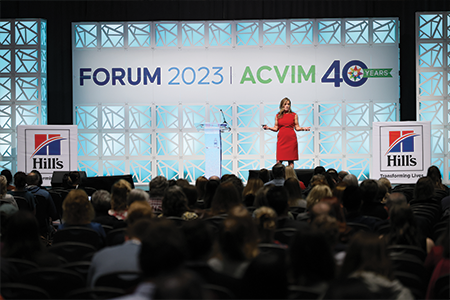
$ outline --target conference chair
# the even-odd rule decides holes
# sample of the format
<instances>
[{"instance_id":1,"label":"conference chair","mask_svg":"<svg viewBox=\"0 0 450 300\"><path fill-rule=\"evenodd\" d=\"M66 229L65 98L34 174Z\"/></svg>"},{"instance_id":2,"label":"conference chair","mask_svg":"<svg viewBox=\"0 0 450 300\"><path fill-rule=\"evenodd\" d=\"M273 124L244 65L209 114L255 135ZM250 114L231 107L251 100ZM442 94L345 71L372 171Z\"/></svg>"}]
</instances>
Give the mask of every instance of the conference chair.
<instances>
[{"instance_id":1,"label":"conference chair","mask_svg":"<svg viewBox=\"0 0 450 300\"><path fill-rule=\"evenodd\" d=\"M62 242L51 246L47 248L49 252L53 253L62 258L67 262L72 262L85 260L85 257L91 255L97 251L97 249L91 245L83 243L75 242Z\"/></svg>"},{"instance_id":2,"label":"conference chair","mask_svg":"<svg viewBox=\"0 0 450 300\"><path fill-rule=\"evenodd\" d=\"M50 294L46 290L36 286L22 283L2 283L0 286L0 293L4 299L50 299Z\"/></svg>"},{"instance_id":3,"label":"conference chair","mask_svg":"<svg viewBox=\"0 0 450 300\"><path fill-rule=\"evenodd\" d=\"M69 262L61 265L61 268L68 270L74 271L82 276L85 281L87 280L87 277L91 262L89 261L82 260L80 261Z\"/></svg>"},{"instance_id":4,"label":"conference chair","mask_svg":"<svg viewBox=\"0 0 450 300\"><path fill-rule=\"evenodd\" d=\"M41 269L33 270L29 271L23 274L22 279L23 283L39 287L45 290L49 294L52 299L63 299L66 294L71 291L85 286L85 282L82 277L82 276L75 272L70 270L66 270L62 268L39 268Z\"/></svg>"},{"instance_id":5,"label":"conference chair","mask_svg":"<svg viewBox=\"0 0 450 300\"><path fill-rule=\"evenodd\" d=\"M420 261L424 262L427 255L427 254L424 249L421 248L416 246L408 245L389 245L391 246L387 246L387 251L390 255L399 256L407 255L411 255L418 258Z\"/></svg>"},{"instance_id":6,"label":"conference chair","mask_svg":"<svg viewBox=\"0 0 450 300\"><path fill-rule=\"evenodd\" d=\"M37 269L39 268L37 264L33 262L24 259L14 258L1 258L4 260L15 267L19 273L20 274L30 270Z\"/></svg>"},{"instance_id":7,"label":"conference chair","mask_svg":"<svg viewBox=\"0 0 450 300\"><path fill-rule=\"evenodd\" d=\"M94 282L94 287L110 287L122 289L126 291L130 291L139 284L142 278L141 272L133 271L117 271L119 272L114 272L102 275Z\"/></svg>"},{"instance_id":8,"label":"conference chair","mask_svg":"<svg viewBox=\"0 0 450 300\"><path fill-rule=\"evenodd\" d=\"M319 299L322 295L321 293L315 290L313 290L307 287L301 286L292 285L288 286L288 299ZM326 289L324 292L325 293Z\"/></svg>"},{"instance_id":9,"label":"conference chair","mask_svg":"<svg viewBox=\"0 0 450 300\"><path fill-rule=\"evenodd\" d=\"M172 221L176 226L180 228L185 224L186 220L184 220L184 219L180 217L171 216L169 217L164 217L167 219Z\"/></svg>"},{"instance_id":10,"label":"conference chair","mask_svg":"<svg viewBox=\"0 0 450 300\"><path fill-rule=\"evenodd\" d=\"M32 210L29 204L25 198L20 196L14 196L14 198L18 206L19 210L21 210L32 211Z\"/></svg>"},{"instance_id":11,"label":"conference chair","mask_svg":"<svg viewBox=\"0 0 450 300\"><path fill-rule=\"evenodd\" d=\"M279 228L281 229L276 229L274 235L274 239L280 242L281 243L288 245L290 244L290 242L297 232L298 230L294 228Z\"/></svg>"},{"instance_id":12,"label":"conference chair","mask_svg":"<svg viewBox=\"0 0 450 300\"><path fill-rule=\"evenodd\" d=\"M450 283L450 275L448 274L440 277L436 280L434 288L435 294L435 299L450 299L449 285Z\"/></svg>"},{"instance_id":13,"label":"conference chair","mask_svg":"<svg viewBox=\"0 0 450 300\"><path fill-rule=\"evenodd\" d=\"M124 243L125 239L126 228L116 228L118 229L114 229L108 232L106 236L106 245L109 246L119 245L123 243Z\"/></svg>"},{"instance_id":14,"label":"conference chair","mask_svg":"<svg viewBox=\"0 0 450 300\"><path fill-rule=\"evenodd\" d=\"M202 287L206 295L205 299L237 299L236 297L231 290L222 286L211 284L206 284L202 285Z\"/></svg>"},{"instance_id":15,"label":"conference chair","mask_svg":"<svg viewBox=\"0 0 450 300\"><path fill-rule=\"evenodd\" d=\"M94 230L90 228L79 226L70 226L63 229L58 230L54 235L53 240L54 245L59 243L66 242L78 242L87 244L91 245L97 249L99 249L102 245L102 237Z\"/></svg>"},{"instance_id":16,"label":"conference chair","mask_svg":"<svg viewBox=\"0 0 450 300\"><path fill-rule=\"evenodd\" d=\"M113 299L121 296L126 295L126 291L121 289L108 287L87 287L85 288L77 289L70 292L66 294L65 299Z\"/></svg>"}]
</instances>

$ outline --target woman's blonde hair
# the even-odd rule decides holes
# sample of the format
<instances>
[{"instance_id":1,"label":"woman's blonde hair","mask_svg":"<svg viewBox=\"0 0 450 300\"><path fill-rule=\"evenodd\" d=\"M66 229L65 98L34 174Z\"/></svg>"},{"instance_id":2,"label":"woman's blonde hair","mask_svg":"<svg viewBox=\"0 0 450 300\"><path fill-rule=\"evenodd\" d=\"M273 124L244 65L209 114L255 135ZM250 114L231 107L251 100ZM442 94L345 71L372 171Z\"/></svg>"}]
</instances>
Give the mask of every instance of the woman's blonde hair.
<instances>
[{"instance_id":1,"label":"woman's blonde hair","mask_svg":"<svg viewBox=\"0 0 450 300\"><path fill-rule=\"evenodd\" d=\"M285 179L292 178L294 178L298 180L298 178L295 171L293 167L289 166L286 166L285 171Z\"/></svg>"},{"instance_id":2,"label":"woman's blonde hair","mask_svg":"<svg viewBox=\"0 0 450 300\"><path fill-rule=\"evenodd\" d=\"M7 191L7 180L5 176L4 175L0 175L0 198L2 198L6 195Z\"/></svg>"},{"instance_id":3,"label":"woman's blonde hair","mask_svg":"<svg viewBox=\"0 0 450 300\"><path fill-rule=\"evenodd\" d=\"M66 224L71 225L82 225L89 224L93 220L95 216L95 212L94 208L88 198L88 196L84 190L78 189L74 189L69 192L64 201L62 205L63 211L63 220Z\"/></svg>"},{"instance_id":4,"label":"woman's blonde hair","mask_svg":"<svg viewBox=\"0 0 450 300\"><path fill-rule=\"evenodd\" d=\"M286 112L284 110L284 106L287 101L292 105L292 103L290 99L286 97L282 99L280 103L280 110L278 114L278 118L282 118ZM291 106L289 110L287 113L292 113Z\"/></svg>"},{"instance_id":5,"label":"woman's blonde hair","mask_svg":"<svg viewBox=\"0 0 450 300\"><path fill-rule=\"evenodd\" d=\"M306 199L307 203L307 209L310 209L314 204L327 197L332 197L332 192L330 188L326 185L320 185L314 186L309 193Z\"/></svg>"}]
</instances>

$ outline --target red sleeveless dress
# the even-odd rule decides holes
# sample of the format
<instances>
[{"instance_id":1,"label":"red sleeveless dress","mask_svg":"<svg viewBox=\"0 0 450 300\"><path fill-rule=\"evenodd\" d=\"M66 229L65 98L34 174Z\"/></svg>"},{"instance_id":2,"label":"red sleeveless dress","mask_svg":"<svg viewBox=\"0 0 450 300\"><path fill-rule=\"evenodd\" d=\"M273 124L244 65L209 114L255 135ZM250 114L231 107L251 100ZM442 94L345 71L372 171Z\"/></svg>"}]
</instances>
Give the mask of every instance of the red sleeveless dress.
<instances>
[{"instance_id":1,"label":"red sleeveless dress","mask_svg":"<svg viewBox=\"0 0 450 300\"><path fill-rule=\"evenodd\" d=\"M279 161L291 161L298 160L298 147L296 131L294 130L296 113L287 113L289 114L284 114L282 118L278 119L278 127L279 129L277 137L277 152L276 159Z\"/></svg>"}]
</instances>

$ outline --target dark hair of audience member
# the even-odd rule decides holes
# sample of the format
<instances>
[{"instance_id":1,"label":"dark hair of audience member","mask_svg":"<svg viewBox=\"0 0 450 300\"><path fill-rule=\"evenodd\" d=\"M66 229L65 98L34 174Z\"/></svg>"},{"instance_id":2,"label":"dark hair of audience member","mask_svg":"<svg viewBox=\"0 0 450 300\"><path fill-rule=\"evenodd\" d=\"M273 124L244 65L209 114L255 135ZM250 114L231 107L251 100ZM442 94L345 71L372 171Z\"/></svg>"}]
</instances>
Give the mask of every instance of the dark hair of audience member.
<instances>
[{"instance_id":1,"label":"dark hair of audience member","mask_svg":"<svg viewBox=\"0 0 450 300\"><path fill-rule=\"evenodd\" d=\"M332 179L334 183L333 186L334 186L339 182L339 178L337 170L333 168L329 168L326 172L326 174L330 175L330 176Z\"/></svg>"},{"instance_id":2,"label":"dark hair of audience member","mask_svg":"<svg viewBox=\"0 0 450 300\"><path fill-rule=\"evenodd\" d=\"M291 284L303 286L309 286L331 281L335 276L335 261L330 247L324 235L320 232L309 229L307 230L298 231L293 238L288 248Z\"/></svg>"},{"instance_id":3,"label":"dark hair of audience member","mask_svg":"<svg viewBox=\"0 0 450 300\"><path fill-rule=\"evenodd\" d=\"M180 178L176 180L176 185L182 187L190 185L188 180L187 180L183 178Z\"/></svg>"},{"instance_id":4,"label":"dark hair of audience member","mask_svg":"<svg viewBox=\"0 0 450 300\"><path fill-rule=\"evenodd\" d=\"M414 200L417 201L421 201L426 200L432 197L434 193L435 189L433 181L428 177L422 177L420 178L419 178L415 185L414 192Z\"/></svg>"},{"instance_id":5,"label":"dark hair of audience member","mask_svg":"<svg viewBox=\"0 0 450 300\"><path fill-rule=\"evenodd\" d=\"M348 277L355 272L362 271L366 271L381 275L390 280L394 278L390 260L386 250L386 246L384 242L377 234L360 231L353 236L347 249L347 253L340 271L340 278L343 279Z\"/></svg>"},{"instance_id":6,"label":"dark hair of audience member","mask_svg":"<svg viewBox=\"0 0 450 300\"><path fill-rule=\"evenodd\" d=\"M193 209L196 208L197 204L198 194L196 187L192 185L185 185L187 186L183 186L182 189L183 192L186 196L188 203L189 208Z\"/></svg>"},{"instance_id":7,"label":"dark hair of audience member","mask_svg":"<svg viewBox=\"0 0 450 300\"><path fill-rule=\"evenodd\" d=\"M388 245L408 245L417 246L426 250L426 243L425 238L421 238L412 209L407 205L393 205L389 211L390 231L386 234L385 238Z\"/></svg>"},{"instance_id":8,"label":"dark hair of audience member","mask_svg":"<svg viewBox=\"0 0 450 300\"><path fill-rule=\"evenodd\" d=\"M117 211L123 211L127 209L127 197L132 188L131 189L131 184L127 181L123 179L119 179L116 183L115 182L111 189L111 204L112 210Z\"/></svg>"},{"instance_id":9,"label":"dark hair of audience member","mask_svg":"<svg viewBox=\"0 0 450 300\"><path fill-rule=\"evenodd\" d=\"M245 187L243 191L243 199L244 205L248 207L253 205L255 198L255 196L259 189L264 185L263 181L259 178L249 178Z\"/></svg>"},{"instance_id":10,"label":"dark hair of audience member","mask_svg":"<svg viewBox=\"0 0 450 300\"><path fill-rule=\"evenodd\" d=\"M339 240L340 230L338 221L333 217L326 214L322 214L315 217L311 224L311 229L315 230L320 233L324 235L325 239L329 245L331 250L334 251L334 247L338 244Z\"/></svg>"},{"instance_id":11,"label":"dark hair of audience member","mask_svg":"<svg viewBox=\"0 0 450 300\"><path fill-rule=\"evenodd\" d=\"M150 220L154 217L153 210L152 206L146 201L136 201L131 204L128 210L128 212L126 220L128 226L132 225L133 224L139 220L144 219Z\"/></svg>"},{"instance_id":12,"label":"dark hair of audience member","mask_svg":"<svg viewBox=\"0 0 450 300\"><path fill-rule=\"evenodd\" d=\"M360 187L351 185L346 188L343 193L342 198L342 203L344 207L347 211L347 213L352 212L357 212L360 210L361 206L361 201L362 193Z\"/></svg>"},{"instance_id":13,"label":"dark hair of audience member","mask_svg":"<svg viewBox=\"0 0 450 300\"><path fill-rule=\"evenodd\" d=\"M329 173L325 173L323 174L326 180L327 184L330 188L331 189L333 189L336 184L332 177Z\"/></svg>"},{"instance_id":14,"label":"dark hair of audience member","mask_svg":"<svg viewBox=\"0 0 450 300\"><path fill-rule=\"evenodd\" d=\"M171 273L179 269L185 261L186 257L186 244L184 236L180 229L171 221L166 219L153 219L152 224L147 231L144 237L141 241L141 249L139 255L139 262L143 275L144 279L155 279L159 276Z\"/></svg>"},{"instance_id":15,"label":"dark hair of audience member","mask_svg":"<svg viewBox=\"0 0 450 300\"><path fill-rule=\"evenodd\" d=\"M223 225L220 229L219 234L219 239L218 239L221 252L224 258L234 261L245 261L253 259L259 253L257 245L258 245L258 233L255 224L250 216L241 217L229 216L223 221Z\"/></svg>"},{"instance_id":16,"label":"dark hair of audience member","mask_svg":"<svg viewBox=\"0 0 450 300\"><path fill-rule=\"evenodd\" d=\"M378 191L378 184L375 180L369 179L365 179L365 180L361 182L360 187L362 194L362 199L363 205L366 203L371 203L375 202Z\"/></svg>"},{"instance_id":17,"label":"dark hair of audience member","mask_svg":"<svg viewBox=\"0 0 450 300\"><path fill-rule=\"evenodd\" d=\"M298 179L292 177L285 180L284 185L285 188L288 193L288 202L289 206L296 206L298 201L299 200L303 199L301 190Z\"/></svg>"},{"instance_id":18,"label":"dark hair of audience member","mask_svg":"<svg viewBox=\"0 0 450 300\"><path fill-rule=\"evenodd\" d=\"M68 225L82 225L89 224L95 216L95 211L93 207L91 202L89 201L88 196L84 190L79 189L75 189L70 191L63 202L62 206L63 210L63 214L62 218L64 222Z\"/></svg>"},{"instance_id":19,"label":"dark hair of audience member","mask_svg":"<svg viewBox=\"0 0 450 300\"><path fill-rule=\"evenodd\" d=\"M235 206L241 204L241 198L238 191L235 186L231 181L225 181L219 185L214 196L212 200L211 207L211 214L214 215L224 214L228 214L229 210Z\"/></svg>"},{"instance_id":20,"label":"dark hair of audience member","mask_svg":"<svg viewBox=\"0 0 450 300\"><path fill-rule=\"evenodd\" d=\"M269 180L270 182L270 174L268 169L267 169L264 168L259 171L259 177L263 182L264 184L268 182Z\"/></svg>"},{"instance_id":21,"label":"dark hair of audience member","mask_svg":"<svg viewBox=\"0 0 450 300\"><path fill-rule=\"evenodd\" d=\"M196 179L195 186L197 190L198 200L204 200L206 188L206 183L207 185L208 180L205 176L201 176Z\"/></svg>"},{"instance_id":22,"label":"dark hair of audience member","mask_svg":"<svg viewBox=\"0 0 450 300\"><path fill-rule=\"evenodd\" d=\"M18 171L20 172L15 173L14 178L14 184L17 190L22 191L20 190L25 190L25 188L27 183L27 179L26 181L27 176L24 172Z\"/></svg>"},{"instance_id":23,"label":"dark hair of audience member","mask_svg":"<svg viewBox=\"0 0 450 300\"><path fill-rule=\"evenodd\" d=\"M204 282L196 273L189 270L184 269L180 269L173 273L164 276L158 277L155 283L155 290L152 299L209 299L212 298L205 293L203 288Z\"/></svg>"},{"instance_id":24,"label":"dark hair of audience member","mask_svg":"<svg viewBox=\"0 0 450 300\"><path fill-rule=\"evenodd\" d=\"M166 189L168 188L169 184L168 179L163 176L156 176L156 177L152 179L149 183L149 193L151 198L156 198L160 197L162 198Z\"/></svg>"},{"instance_id":25,"label":"dark hair of audience member","mask_svg":"<svg viewBox=\"0 0 450 300\"><path fill-rule=\"evenodd\" d=\"M220 185L220 181L219 180L211 179L206 183L204 199L204 205L205 209L207 209L211 208L213 198L219 185Z\"/></svg>"},{"instance_id":26,"label":"dark hair of audience member","mask_svg":"<svg viewBox=\"0 0 450 300\"><path fill-rule=\"evenodd\" d=\"M288 194L286 190L283 186L274 186L268 190L266 195L268 202L268 206L274 209L278 216L285 216L289 208L288 203Z\"/></svg>"},{"instance_id":27,"label":"dark hair of audience member","mask_svg":"<svg viewBox=\"0 0 450 300\"><path fill-rule=\"evenodd\" d=\"M42 183L42 176L41 178L40 173L38 174L37 172L39 171L32 171L27 175L26 180L27 184L30 185L40 186Z\"/></svg>"},{"instance_id":28,"label":"dark hair of audience member","mask_svg":"<svg viewBox=\"0 0 450 300\"><path fill-rule=\"evenodd\" d=\"M242 201L242 196L244 188L244 186L242 181L240 178L233 174L229 174L229 175L225 180L223 176L222 178L221 183L227 182L231 182L235 187L238 193L239 200Z\"/></svg>"},{"instance_id":29,"label":"dark hair of audience member","mask_svg":"<svg viewBox=\"0 0 450 300\"><path fill-rule=\"evenodd\" d=\"M132 239L135 238L139 240L142 240L146 235L148 228L152 225L152 221L151 218L147 218L143 217L141 218L137 218L127 226L126 230L126 234L128 238Z\"/></svg>"},{"instance_id":30,"label":"dark hair of audience member","mask_svg":"<svg viewBox=\"0 0 450 300\"><path fill-rule=\"evenodd\" d=\"M318 166L316 167L315 167L313 171L313 175L319 174L323 174L326 173L326 169L322 166Z\"/></svg>"},{"instance_id":31,"label":"dark hair of audience member","mask_svg":"<svg viewBox=\"0 0 450 300\"><path fill-rule=\"evenodd\" d=\"M429 177L434 184L435 189L446 190L445 186L442 183L442 176L440 171L438 167L433 165L428 168L426 177Z\"/></svg>"},{"instance_id":32,"label":"dark hair of audience member","mask_svg":"<svg viewBox=\"0 0 450 300\"><path fill-rule=\"evenodd\" d=\"M182 230L186 239L187 259L189 261L206 261L209 257L213 249L213 235L212 228L208 224L201 220L193 220L188 222L182 226Z\"/></svg>"},{"instance_id":33,"label":"dark hair of audience member","mask_svg":"<svg viewBox=\"0 0 450 300\"><path fill-rule=\"evenodd\" d=\"M189 211L188 200L181 187L179 186L170 186L166 191L163 197L162 204L162 212L165 217L169 217L172 216L177 217L181 217L185 212Z\"/></svg>"},{"instance_id":34,"label":"dark hair of audience member","mask_svg":"<svg viewBox=\"0 0 450 300\"><path fill-rule=\"evenodd\" d=\"M253 206L258 207L265 206L269 206L269 204L267 198L267 192L275 185L271 184L268 184L270 185L265 185L257 191L253 205Z\"/></svg>"}]
</instances>

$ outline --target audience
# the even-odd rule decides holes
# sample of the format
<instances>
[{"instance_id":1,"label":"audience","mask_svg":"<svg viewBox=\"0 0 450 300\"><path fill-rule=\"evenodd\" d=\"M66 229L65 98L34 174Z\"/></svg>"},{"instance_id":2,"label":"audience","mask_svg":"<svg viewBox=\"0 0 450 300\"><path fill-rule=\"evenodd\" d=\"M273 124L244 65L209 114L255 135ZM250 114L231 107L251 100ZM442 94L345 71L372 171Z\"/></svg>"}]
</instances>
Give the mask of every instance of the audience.
<instances>
[{"instance_id":1,"label":"audience","mask_svg":"<svg viewBox=\"0 0 450 300\"><path fill-rule=\"evenodd\" d=\"M92 194L91 198L91 202L94 208L95 214L95 218L91 221L94 222L113 227L114 229L119 228L125 227L126 225L124 221L117 218L115 216L109 215L109 211L111 208L111 196L109 192L105 190L97 190Z\"/></svg>"},{"instance_id":2,"label":"audience","mask_svg":"<svg viewBox=\"0 0 450 300\"><path fill-rule=\"evenodd\" d=\"M272 168L272 173L273 179L265 183L264 185L267 185L272 184L276 186L283 186L285 181L286 176L285 175L285 165L281 163L276 163Z\"/></svg>"},{"instance_id":3,"label":"audience","mask_svg":"<svg viewBox=\"0 0 450 300\"><path fill-rule=\"evenodd\" d=\"M243 191L243 202L245 206L250 207L248 206L253 206L255 200L256 194L260 188L264 185L263 181L259 178L249 178L245 187Z\"/></svg>"},{"instance_id":4,"label":"audience","mask_svg":"<svg viewBox=\"0 0 450 300\"><path fill-rule=\"evenodd\" d=\"M177 217L181 218L185 220L193 220L198 218L198 215L190 210L187 198L183 191L183 189L179 186L171 186L165 191L162 202L162 212L161 217Z\"/></svg>"},{"instance_id":5,"label":"audience","mask_svg":"<svg viewBox=\"0 0 450 300\"><path fill-rule=\"evenodd\" d=\"M169 183L167 179L163 176L157 176L151 180L149 184L149 188L150 202L151 205L155 211L161 211L162 207L162 199L164 195L166 189L169 187Z\"/></svg>"},{"instance_id":6,"label":"audience","mask_svg":"<svg viewBox=\"0 0 450 300\"><path fill-rule=\"evenodd\" d=\"M20 197L25 198L27 205L26 209L30 211L34 214L36 213L36 200L33 194L27 190L27 176L24 172L18 171L14 176L14 182L15 188L14 190L9 192L12 196L16 196Z\"/></svg>"},{"instance_id":7,"label":"audience","mask_svg":"<svg viewBox=\"0 0 450 300\"><path fill-rule=\"evenodd\" d=\"M8 184L6 177L4 175L0 175L0 200L2 205L8 203L16 207L18 207L16 201L12 195L7 193L8 192L7 188Z\"/></svg>"},{"instance_id":8,"label":"audience","mask_svg":"<svg viewBox=\"0 0 450 300\"><path fill-rule=\"evenodd\" d=\"M0 174L4 176L5 176L7 183L6 182L6 187L7 191L11 191L15 189L15 187L11 184L13 180L13 177L11 171L7 169L3 169Z\"/></svg>"},{"instance_id":9,"label":"audience","mask_svg":"<svg viewBox=\"0 0 450 300\"><path fill-rule=\"evenodd\" d=\"M126 219L127 215L128 204L127 199L129 194L131 190L131 186L129 182L123 179L121 179L112 186L111 191L111 209L109 212L109 214L116 217L117 219L122 220Z\"/></svg>"}]
</instances>

